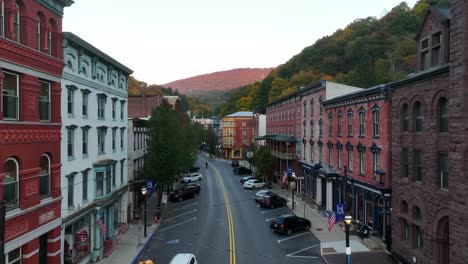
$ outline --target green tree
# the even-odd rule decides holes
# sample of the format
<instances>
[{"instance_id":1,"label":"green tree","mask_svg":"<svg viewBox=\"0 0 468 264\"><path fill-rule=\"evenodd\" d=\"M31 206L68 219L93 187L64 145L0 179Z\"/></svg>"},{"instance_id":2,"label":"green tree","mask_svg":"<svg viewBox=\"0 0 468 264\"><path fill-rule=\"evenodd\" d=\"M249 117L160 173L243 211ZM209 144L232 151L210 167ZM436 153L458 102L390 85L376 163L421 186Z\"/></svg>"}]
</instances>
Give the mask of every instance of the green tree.
<instances>
[{"instance_id":1,"label":"green tree","mask_svg":"<svg viewBox=\"0 0 468 264\"><path fill-rule=\"evenodd\" d=\"M274 158L271 152L268 148L264 146L261 146L255 151L254 156L254 163L256 167L256 172L261 178L266 179L267 183L271 183L273 180L274 176L272 172L272 166L274 162Z\"/></svg>"}]
</instances>

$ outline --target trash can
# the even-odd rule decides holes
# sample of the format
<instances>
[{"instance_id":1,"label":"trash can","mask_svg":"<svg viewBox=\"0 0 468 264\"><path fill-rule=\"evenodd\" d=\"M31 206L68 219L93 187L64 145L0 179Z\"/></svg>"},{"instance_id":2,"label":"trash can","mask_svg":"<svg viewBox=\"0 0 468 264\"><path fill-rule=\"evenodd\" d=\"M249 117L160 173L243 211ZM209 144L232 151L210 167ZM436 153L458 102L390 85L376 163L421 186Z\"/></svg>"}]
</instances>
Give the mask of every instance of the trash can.
<instances>
[{"instance_id":1,"label":"trash can","mask_svg":"<svg viewBox=\"0 0 468 264\"><path fill-rule=\"evenodd\" d=\"M363 224L360 228L359 234L361 239L367 238L369 237L369 233L370 229L368 226Z\"/></svg>"}]
</instances>

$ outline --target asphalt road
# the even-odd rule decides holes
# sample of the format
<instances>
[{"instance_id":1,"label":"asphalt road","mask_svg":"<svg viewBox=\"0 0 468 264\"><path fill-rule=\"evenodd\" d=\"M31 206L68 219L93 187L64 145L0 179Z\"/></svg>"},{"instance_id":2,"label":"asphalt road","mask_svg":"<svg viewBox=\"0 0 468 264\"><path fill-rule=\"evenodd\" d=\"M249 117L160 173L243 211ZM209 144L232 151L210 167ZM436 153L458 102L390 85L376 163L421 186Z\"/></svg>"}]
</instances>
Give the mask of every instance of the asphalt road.
<instances>
[{"instance_id":1,"label":"asphalt road","mask_svg":"<svg viewBox=\"0 0 468 264\"><path fill-rule=\"evenodd\" d=\"M277 215L291 212L288 208L268 209L263 209L257 206L252 197L257 190L244 190L239 182L240 176L235 176L229 163L222 161L217 161L200 155L197 164L201 169L204 179L200 182L201 190L199 197L181 202L168 204L162 223L143 251L141 259L151 259L158 264L167 264L176 253L194 253L199 263L223 263L230 264L269 263L287 264L292 263L324 263L320 254L320 247L319 242L311 232L298 232L289 236L273 233L269 228L269 221ZM209 164L208 170L204 168L205 159Z\"/></svg>"}]
</instances>

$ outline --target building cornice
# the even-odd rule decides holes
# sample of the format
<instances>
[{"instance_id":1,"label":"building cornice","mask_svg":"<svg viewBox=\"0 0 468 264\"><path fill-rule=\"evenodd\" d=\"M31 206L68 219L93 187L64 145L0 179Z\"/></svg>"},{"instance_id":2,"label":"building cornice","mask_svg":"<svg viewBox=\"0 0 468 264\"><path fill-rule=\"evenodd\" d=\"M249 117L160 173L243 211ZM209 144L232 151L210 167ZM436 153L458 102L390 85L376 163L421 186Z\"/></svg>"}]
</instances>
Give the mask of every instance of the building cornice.
<instances>
[{"instance_id":1,"label":"building cornice","mask_svg":"<svg viewBox=\"0 0 468 264\"><path fill-rule=\"evenodd\" d=\"M96 89L97 90L111 94L125 98L128 98L128 94L123 92L118 91L116 90L97 83L88 80L78 76L71 74L67 72L63 72L63 79L65 79L73 82L79 84Z\"/></svg>"}]
</instances>

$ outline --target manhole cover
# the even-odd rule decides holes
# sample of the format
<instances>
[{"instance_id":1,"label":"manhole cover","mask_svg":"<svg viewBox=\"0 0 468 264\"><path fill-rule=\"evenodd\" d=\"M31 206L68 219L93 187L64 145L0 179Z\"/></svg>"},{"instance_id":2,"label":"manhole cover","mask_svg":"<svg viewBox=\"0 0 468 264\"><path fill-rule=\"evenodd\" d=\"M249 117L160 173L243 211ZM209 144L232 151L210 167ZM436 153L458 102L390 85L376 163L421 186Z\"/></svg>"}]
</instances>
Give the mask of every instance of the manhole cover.
<instances>
[{"instance_id":1,"label":"manhole cover","mask_svg":"<svg viewBox=\"0 0 468 264\"><path fill-rule=\"evenodd\" d=\"M316 231L322 231L324 229L320 228L316 228Z\"/></svg>"}]
</instances>

